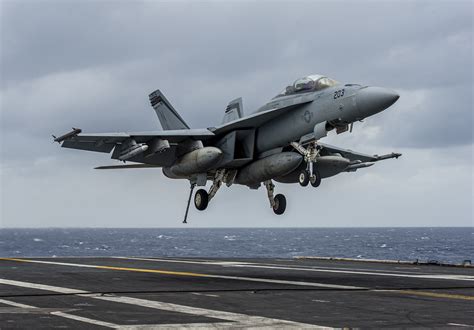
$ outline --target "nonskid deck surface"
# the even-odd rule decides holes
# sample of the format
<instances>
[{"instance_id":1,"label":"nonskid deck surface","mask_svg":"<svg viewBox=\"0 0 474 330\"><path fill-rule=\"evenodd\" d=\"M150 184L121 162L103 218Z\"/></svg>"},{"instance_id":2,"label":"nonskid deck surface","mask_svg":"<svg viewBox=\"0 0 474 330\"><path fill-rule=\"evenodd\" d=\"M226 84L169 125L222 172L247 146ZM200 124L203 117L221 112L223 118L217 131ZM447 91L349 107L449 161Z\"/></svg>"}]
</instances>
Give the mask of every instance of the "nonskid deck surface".
<instances>
[{"instance_id":1,"label":"nonskid deck surface","mask_svg":"<svg viewBox=\"0 0 474 330\"><path fill-rule=\"evenodd\" d=\"M132 327L145 326L153 328L214 327L220 328L237 327L243 328L260 326L293 328L312 327L474 327L474 268L468 268L323 260L275 259L196 259L119 257L81 258L50 258L0 259L0 328L43 328L66 327L75 328Z\"/></svg>"}]
</instances>

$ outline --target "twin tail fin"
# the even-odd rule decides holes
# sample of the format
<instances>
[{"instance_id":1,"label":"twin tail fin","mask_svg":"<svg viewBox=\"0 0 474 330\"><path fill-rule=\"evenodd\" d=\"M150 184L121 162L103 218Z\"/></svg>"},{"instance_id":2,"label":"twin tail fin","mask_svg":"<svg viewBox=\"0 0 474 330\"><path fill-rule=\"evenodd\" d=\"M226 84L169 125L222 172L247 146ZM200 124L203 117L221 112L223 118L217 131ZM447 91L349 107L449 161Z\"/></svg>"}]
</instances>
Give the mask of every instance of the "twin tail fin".
<instances>
[{"instance_id":1,"label":"twin tail fin","mask_svg":"<svg viewBox=\"0 0 474 330\"><path fill-rule=\"evenodd\" d=\"M190 128L183 119L177 112L163 94L160 90L156 90L149 95L150 102L156 113L163 129L166 130L173 130L188 129Z\"/></svg>"},{"instance_id":2,"label":"twin tail fin","mask_svg":"<svg viewBox=\"0 0 474 330\"><path fill-rule=\"evenodd\" d=\"M160 90L156 90L149 95L149 100L157 115L163 129L166 130L172 130L191 129L166 98ZM242 97L230 101L226 109L224 117L221 124L225 124L239 119L243 117L243 112Z\"/></svg>"},{"instance_id":3,"label":"twin tail fin","mask_svg":"<svg viewBox=\"0 0 474 330\"><path fill-rule=\"evenodd\" d=\"M242 98L240 97L236 99L231 101L230 101L225 111L225 113L224 117L221 124L225 124L232 121L239 119L243 117L243 111Z\"/></svg>"}]
</instances>

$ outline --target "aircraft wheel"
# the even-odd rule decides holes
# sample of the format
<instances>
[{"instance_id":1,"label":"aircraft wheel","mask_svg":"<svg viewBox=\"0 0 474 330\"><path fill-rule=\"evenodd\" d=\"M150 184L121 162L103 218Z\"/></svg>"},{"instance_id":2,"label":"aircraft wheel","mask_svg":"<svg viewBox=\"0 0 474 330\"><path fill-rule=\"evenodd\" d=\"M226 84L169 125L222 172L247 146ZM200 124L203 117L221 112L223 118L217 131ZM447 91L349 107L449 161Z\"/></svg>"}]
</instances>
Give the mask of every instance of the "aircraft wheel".
<instances>
[{"instance_id":1,"label":"aircraft wheel","mask_svg":"<svg viewBox=\"0 0 474 330\"><path fill-rule=\"evenodd\" d=\"M321 183L321 176L319 172L318 171L314 171L313 175L310 179L310 184L314 187L318 187Z\"/></svg>"},{"instance_id":2,"label":"aircraft wheel","mask_svg":"<svg viewBox=\"0 0 474 330\"><path fill-rule=\"evenodd\" d=\"M273 210L275 214L280 215L284 213L286 208L286 199L284 195L282 194L277 194L274 198L274 202Z\"/></svg>"},{"instance_id":3,"label":"aircraft wheel","mask_svg":"<svg viewBox=\"0 0 474 330\"><path fill-rule=\"evenodd\" d=\"M306 169L299 174L298 180L300 185L304 187L307 186L310 180L309 172Z\"/></svg>"},{"instance_id":4,"label":"aircraft wheel","mask_svg":"<svg viewBox=\"0 0 474 330\"><path fill-rule=\"evenodd\" d=\"M195 194L194 201L195 207L199 210L201 211L206 209L207 208L209 199L208 194L205 189L199 189Z\"/></svg>"}]
</instances>

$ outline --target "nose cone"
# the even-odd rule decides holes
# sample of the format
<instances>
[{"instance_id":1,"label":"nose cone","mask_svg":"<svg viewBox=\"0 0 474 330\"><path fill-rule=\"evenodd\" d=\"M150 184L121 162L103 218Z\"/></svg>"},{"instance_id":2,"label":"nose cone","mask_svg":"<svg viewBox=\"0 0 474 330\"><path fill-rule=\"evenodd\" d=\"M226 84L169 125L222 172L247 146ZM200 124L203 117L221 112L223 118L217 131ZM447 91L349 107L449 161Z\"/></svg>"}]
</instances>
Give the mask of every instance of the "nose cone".
<instances>
[{"instance_id":1,"label":"nose cone","mask_svg":"<svg viewBox=\"0 0 474 330\"><path fill-rule=\"evenodd\" d=\"M365 87L358 91L356 95L356 101L357 107L360 113L363 117L367 117L382 111L389 107L398 100L399 96L395 91L386 88L378 87Z\"/></svg>"}]
</instances>

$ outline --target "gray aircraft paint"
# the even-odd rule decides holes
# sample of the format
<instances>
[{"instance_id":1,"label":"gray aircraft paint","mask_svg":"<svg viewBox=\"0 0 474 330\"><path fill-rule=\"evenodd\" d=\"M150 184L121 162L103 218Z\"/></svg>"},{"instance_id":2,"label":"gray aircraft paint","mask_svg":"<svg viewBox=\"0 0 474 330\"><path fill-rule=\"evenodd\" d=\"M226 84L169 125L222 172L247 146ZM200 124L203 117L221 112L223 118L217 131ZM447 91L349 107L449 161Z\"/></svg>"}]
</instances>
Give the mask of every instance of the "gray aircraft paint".
<instances>
[{"instance_id":1,"label":"gray aircraft paint","mask_svg":"<svg viewBox=\"0 0 474 330\"><path fill-rule=\"evenodd\" d=\"M235 183L257 188L263 183L267 189L269 201L276 214L282 214L286 207L286 198L282 195L273 196L274 186L271 180L287 183L299 182L303 187L310 181L314 187L318 187L322 179L345 171L350 172L370 166L376 161L401 156L394 153L383 156L369 156L322 144L318 141L325 137L329 131L334 130L339 134L347 131L350 124L384 110L394 103L400 96L387 88L363 86L355 84L341 84L325 76L314 75L298 79L283 92L250 115L243 116L242 98L238 98L230 102L225 111L224 118L220 126L203 129L191 129L159 89L149 95L150 100L164 131L120 133L82 134L78 129L54 139L64 147L109 153L114 148L112 158L124 161L131 161L149 166L162 166L166 177L176 179L188 179L191 183L191 195L195 185L204 186L207 180L214 181L208 193L202 189L196 192L195 202L197 209L204 210L223 182L229 186ZM100 169L120 168L108 166Z\"/></svg>"},{"instance_id":2,"label":"gray aircraft paint","mask_svg":"<svg viewBox=\"0 0 474 330\"><path fill-rule=\"evenodd\" d=\"M360 120L372 114L366 112L360 111L356 103L356 93L363 89L359 86L350 86L341 84L329 88L321 92L307 93L309 95L297 95L271 101L259 110L274 108L285 107L302 99L312 100L312 102L303 105L297 110L286 114L260 127L258 133L258 138L256 143L258 152L263 152L267 150L282 146L299 139L302 136L311 133L318 123L340 119L349 123L358 120ZM337 100L333 99L334 91L345 89L345 95Z\"/></svg>"}]
</instances>

